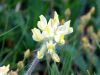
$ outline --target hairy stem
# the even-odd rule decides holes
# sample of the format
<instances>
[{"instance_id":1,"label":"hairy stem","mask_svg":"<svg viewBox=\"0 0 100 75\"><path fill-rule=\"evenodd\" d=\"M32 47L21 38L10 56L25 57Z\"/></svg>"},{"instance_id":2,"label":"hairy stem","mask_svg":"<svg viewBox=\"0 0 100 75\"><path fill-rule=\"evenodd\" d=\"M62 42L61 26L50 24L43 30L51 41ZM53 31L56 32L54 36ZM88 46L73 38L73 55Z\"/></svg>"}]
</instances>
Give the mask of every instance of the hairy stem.
<instances>
[{"instance_id":1,"label":"hairy stem","mask_svg":"<svg viewBox=\"0 0 100 75\"><path fill-rule=\"evenodd\" d=\"M34 70L36 66L39 62L39 59L38 61L37 56L32 62L29 68L26 72L25 75L31 75L32 71Z\"/></svg>"}]
</instances>

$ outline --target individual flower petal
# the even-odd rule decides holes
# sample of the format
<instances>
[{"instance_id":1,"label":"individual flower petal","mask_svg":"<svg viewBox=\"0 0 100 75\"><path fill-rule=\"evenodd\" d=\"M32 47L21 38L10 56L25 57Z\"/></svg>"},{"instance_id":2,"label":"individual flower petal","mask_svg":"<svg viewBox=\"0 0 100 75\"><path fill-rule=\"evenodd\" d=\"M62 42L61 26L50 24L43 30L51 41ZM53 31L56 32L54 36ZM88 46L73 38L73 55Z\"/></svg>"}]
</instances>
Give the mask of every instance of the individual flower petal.
<instances>
[{"instance_id":1,"label":"individual flower petal","mask_svg":"<svg viewBox=\"0 0 100 75\"><path fill-rule=\"evenodd\" d=\"M58 55L54 52L54 53L51 54L52 59L56 62L60 62L60 59Z\"/></svg>"},{"instance_id":2,"label":"individual flower petal","mask_svg":"<svg viewBox=\"0 0 100 75\"><path fill-rule=\"evenodd\" d=\"M32 38L36 41L42 41L43 39L43 37L39 29L35 28L33 29L32 30L32 34L33 32Z\"/></svg>"},{"instance_id":3,"label":"individual flower petal","mask_svg":"<svg viewBox=\"0 0 100 75\"><path fill-rule=\"evenodd\" d=\"M46 45L42 45L41 49L37 52L37 57L38 59L42 59L45 53L46 49Z\"/></svg>"},{"instance_id":4,"label":"individual flower petal","mask_svg":"<svg viewBox=\"0 0 100 75\"><path fill-rule=\"evenodd\" d=\"M48 23L48 28L49 26L50 30L54 30L54 32L57 28L59 24L58 24L53 20L55 19L50 19Z\"/></svg>"},{"instance_id":5,"label":"individual flower petal","mask_svg":"<svg viewBox=\"0 0 100 75\"><path fill-rule=\"evenodd\" d=\"M64 26L66 26L66 28L70 27L70 24L71 20L70 20L66 22L65 21Z\"/></svg>"},{"instance_id":6,"label":"individual flower petal","mask_svg":"<svg viewBox=\"0 0 100 75\"><path fill-rule=\"evenodd\" d=\"M41 21L46 25L47 25L47 21L45 17L42 15L40 15L40 21Z\"/></svg>"},{"instance_id":7,"label":"individual flower petal","mask_svg":"<svg viewBox=\"0 0 100 75\"><path fill-rule=\"evenodd\" d=\"M57 12L55 10L54 15L54 21L55 25L59 25L59 20Z\"/></svg>"},{"instance_id":8,"label":"individual flower petal","mask_svg":"<svg viewBox=\"0 0 100 75\"><path fill-rule=\"evenodd\" d=\"M44 30L46 26L42 21L38 21L37 25L39 29Z\"/></svg>"},{"instance_id":9,"label":"individual flower petal","mask_svg":"<svg viewBox=\"0 0 100 75\"><path fill-rule=\"evenodd\" d=\"M65 32L65 34L69 34L73 32L73 28L71 26L70 28L70 23L71 21L70 20L66 22L65 21L64 25L66 29Z\"/></svg>"},{"instance_id":10,"label":"individual flower petal","mask_svg":"<svg viewBox=\"0 0 100 75\"><path fill-rule=\"evenodd\" d=\"M73 28L71 26L68 30L68 34L72 33L73 32Z\"/></svg>"},{"instance_id":11,"label":"individual flower petal","mask_svg":"<svg viewBox=\"0 0 100 75\"><path fill-rule=\"evenodd\" d=\"M44 30L47 25L47 21L45 17L42 15L40 15L40 22L39 20L37 24L38 28L41 28L39 29Z\"/></svg>"},{"instance_id":12,"label":"individual flower petal","mask_svg":"<svg viewBox=\"0 0 100 75\"><path fill-rule=\"evenodd\" d=\"M70 25L70 20L66 22L65 21L64 25L59 26L57 29L58 33L60 31L64 31L68 29Z\"/></svg>"},{"instance_id":13,"label":"individual flower petal","mask_svg":"<svg viewBox=\"0 0 100 75\"><path fill-rule=\"evenodd\" d=\"M59 34L65 34L63 35L69 34L73 32L73 28L71 27L70 26L70 20L66 22L65 21L64 25L59 26L56 33Z\"/></svg>"},{"instance_id":14,"label":"individual flower petal","mask_svg":"<svg viewBox=\"0 0 100 75\"><path fill-rule=\"evenodd\" d=\"M53 21L52 23L53 19L50 19L48 22L48 27L52 28L52 27L53 23L52 25Z\"/></svg>"},{"instance_id":15,"label":"individual flower petal","mask_svg":"<svg viewBox=\"0 0 100 75\"><path fill-rule=\"evenodd\" d=\"M44 55L44 53L40 51L37 52L37 57L38 59L42 59Z\"/></svg>"},{"instance_id":16,"label":"individual flower petal","mask_svg":"<svg viewBox=\"0 0 100 75\"><path fill-rule=\"evenodd\" d=\"M64 44L65 43L64 36L63 34L59 34L55 36L55 40L57 43Z\"/></svg>"}]
</instances>

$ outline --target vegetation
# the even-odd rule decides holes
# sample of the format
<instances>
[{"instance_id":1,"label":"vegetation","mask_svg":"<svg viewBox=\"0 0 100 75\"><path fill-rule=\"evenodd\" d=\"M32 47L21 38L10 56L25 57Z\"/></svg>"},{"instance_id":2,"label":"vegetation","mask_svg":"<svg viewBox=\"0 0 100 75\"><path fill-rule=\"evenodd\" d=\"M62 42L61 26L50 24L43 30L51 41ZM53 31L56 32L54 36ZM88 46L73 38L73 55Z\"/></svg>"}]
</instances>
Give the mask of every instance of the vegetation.
<instances>
[{"instance_id":1,"label":"vegetation","mask_svg":"<svg viewBox=\"0 0 100 75\"><path fill-rule=\"evenodd\" d=\"M2 66L7 66L7 72L9 67L10 68L9 73L11 75L24 75L27 71L31 65L32 61L34 60L36 56L38 51L42 44L35 41L32 37L32 32L31 30L36 27L37 27L37 22L39 21L39 17L40 15L44 15L48 21L53 16L55 11L58 13L61 25L62 23L63 25L66 21L71 20L71 22L70 26L73 27L73 33L66 35L64 39L66 40L64 45L57 46L57 54L59 55L60 61L59 63L54 62L49 56L44 56L44 58L40 60L39 61L34 67L35 67L31 75L100 75L100 26L100 0L0 0L0 70Z\"/></svg>"}]
</instances>

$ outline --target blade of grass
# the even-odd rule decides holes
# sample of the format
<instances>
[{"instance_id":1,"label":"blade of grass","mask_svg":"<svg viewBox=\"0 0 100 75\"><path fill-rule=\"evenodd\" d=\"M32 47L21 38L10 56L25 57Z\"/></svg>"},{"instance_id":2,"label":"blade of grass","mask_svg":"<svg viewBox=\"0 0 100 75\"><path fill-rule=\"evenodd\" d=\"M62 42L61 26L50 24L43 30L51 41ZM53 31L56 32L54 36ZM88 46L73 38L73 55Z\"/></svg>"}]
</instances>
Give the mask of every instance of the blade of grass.
<instances>
[{"instance_id":1,"label":"blade of grass","mask_svg":"<svg viewBox=\"0 0 100 75\"><path fill-rule=\"evenodd\" d=\"M19 27L18 25L9 30L1 34L0 33L0 37L4 36L5 35Z\"/></svg>"}]
</instances>

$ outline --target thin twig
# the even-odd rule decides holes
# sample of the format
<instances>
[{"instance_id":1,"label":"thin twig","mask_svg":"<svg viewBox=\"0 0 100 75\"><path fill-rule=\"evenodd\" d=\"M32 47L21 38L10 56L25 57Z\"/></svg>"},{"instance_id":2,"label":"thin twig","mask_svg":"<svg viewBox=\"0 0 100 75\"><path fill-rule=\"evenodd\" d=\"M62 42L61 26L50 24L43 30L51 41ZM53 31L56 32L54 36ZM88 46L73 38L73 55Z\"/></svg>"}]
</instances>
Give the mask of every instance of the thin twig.
<instances>
[{"instance_id":1,"label":"thin twig","mask_svg":"<svg viewBox=\"0 0 100 75\"><path fill-rule=\"evenodd\" d=\"M88 69L87 71L88 75L90 75L90 73Z\"/></svg>"},{"instance_id":2,"label":"thin twig","mask_svg":"<svg viewBox=\"0 0 100 75\"><path fill-rule=\"evenodd\" d=\"M25 75L31 75L31 73L32 73L36 66L39 62L39 61L36 56L35 58L32 62L29 68L26 72Z\"/></svg>"},{"instance_id":3,"label":"thin twig","mask_svg":"<svg viewBox=\"0 0 100 75\"><path fill-rule=\"evenodd\" d=\"M21 6L21 2L18 2L16 6L15 11L18 12L20 10Z\"/></svg>"}]
</instances>

